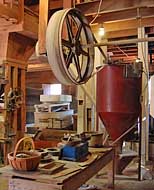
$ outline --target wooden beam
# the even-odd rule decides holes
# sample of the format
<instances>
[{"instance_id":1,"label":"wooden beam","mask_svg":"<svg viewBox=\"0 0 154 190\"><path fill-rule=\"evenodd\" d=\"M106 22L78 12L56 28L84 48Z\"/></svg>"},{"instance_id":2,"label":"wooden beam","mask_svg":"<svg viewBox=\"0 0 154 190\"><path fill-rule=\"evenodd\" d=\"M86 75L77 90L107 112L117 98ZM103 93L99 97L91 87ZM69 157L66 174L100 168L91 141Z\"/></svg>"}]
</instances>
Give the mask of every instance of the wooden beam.
<instances>
[{"instance_id":1,"label":"wooden beam","mask_svg":"<svg viewBox=\"0 0 154 190\"><path fill-rule=\"evenodd\" d=\"M109 39L114 38L126 37L131 36L137 36L137 29L130 29L128 30L129 29L125 30L111 31L107 32L105 31L104 39L105 38ZM99 32L99 28L100 26L98 25L92 25L91 27L94 34L97 36L98 30Z\"/></svg>"},{"instance_id":2,"label":"wooden beam","mask_svg":"<svg viewBox=\"0 0 154 190\"><path fill-rule=\"evenodd\" d=\"M125 30L115 31L107 32L105 33L105 37L108 39L115 38L124 37L137 36L137 29L128 29L130 30Z\"/></svg>"},{"instance_id":3,"label":"wooden beam","mask_svg":"<svg viewBox=\"0 0 154 190\"><path fill-rule=\"evenodd\" d=\"M106 32L114 31L125 30L131 29L135 29L139 27L147 27L154 26L154 17L148 17L146 18L139 19L135 19L124 21L120 21L116 22L106 23L103 24Z\"/></svg>"},{"instance_id":4,"label":"wooden beam","mask_svg":"<svg viewBox=\"0 0 154 190\"><path fill-rule=\"evenodd\" d=\"M62 9L63 7L63 1L61 0L53 0L55 1L51 0L49 2L49 10L51 10ZM39 11L39 5L38 4L36 5L32 5L28 7L33 11L38 13Z\"/></svg>"},{"instance_id":5,"label":"wooden beam","mask_svg":"<svg viewBox=\"0 0 154 190\"><path fill-rule=\"evenodd\" d=\"M104 12L104 13L124 10L134 9L134 7L152 7L154 4L154 2L151 0L139 0L141 1L135 0L132 1L128 0L119 0L117 4L117 0L113 0L107 1L109 0L103 0L103 4L102 2L100 9L100 12ZM89 15L95 15L97 13L100 1L101 0L95 0L93 1L87 2L76 5L76 8L79 8L84 14Z\"/></svg>"},{"instance_id":6,"label":"wooden beam","mask_svg":"<svg viewBox=\"0 0 154 190\"><path fill-rule=\"evenodd\" d=\"M51 68L49 64L47 63L39 63L35 64L31 63L32 64L29 63L28 65L27 72L31 72L42 71L51 71Z\"/></svg>"},{"instance_id":7,"label":"wooden beam","mask_svg":"<svg viewBox=\"0 0 154 190\"><path fill-rule=\"evenodd\" d=\"M63 8L63 1L61 0L53 0L55 1L51 0L50 0L49 5L49 9L52 9L50 10L54 9L58 9Z\"/></svg>"},{"instance_id":8,"label":"wooden beam","mask_svg":"<svg viewBox=\"0 0 154 190\"><path fill-rule=\"evenodd\" d=\"M120 51L119 49L115 47L115 49L113 50L108 50L111 52L115 55L122 53L122 51L126 53L126 54L130 54L133 53L137 54L137 50L138 52L137 48L135 49L126 50L126 49ZM121 49L121 48L120 47L120 49Z\"/></svg>"},{"instance_id":9,"label":"wooden beam","mask_svg":"<svg viewBox=\"0 0 154 190\"><path fill-rule=\"evenodd\" d=\"M51 84L58 83L58 81L54 75L51 70L49 71L33 72L27 72L26 75L26 83L27 85L31 85L32 83L35 84Z\"/></svg>"},{"instance_id":10,"label":"wooden beam","mask_svg":"<svg viewBox=\"0 0 154 190\"><path fill-rule=\"evenodd\" d=\"M112 59L113 61L118 60L118 61L121 60L124 62L131 62L135 61L137 57L135 56L130 56L128 57L121 57L123 58L116 57L112 57Z\"/></svg>"},{"instance_id":11,"label":"wooden beam","mask_svg":"<svg viewBox=\"0 0 154 190\"><path fill-rule=\"evenodd\" d=\"M126 34L130 32L130 35L136 35L137 28L141 26L144 27L142 26L146 27L150 27L154 26L154 17L145 17L147 18L138 19L124 20L113 22L104 23L103 25L106 33L111 34L111 38L113 34L114 37L114 32L116 32L115 35L115 37L118 36L118 33L120 30L121 32L119 35L126 36L125 33L126 31ZM91 27L94 32L97 31L100 26L99 24L93 24L95 25L91 25Z\"/></svg>"},{"instance_id":12,"label":"wooden beam","mask_svg":"<svg viewBox=\"0 0 154 190\"><path fill-rule=\"evenodd\" d=\"M137 52L135 53L131 53L127 54L127 52L126 54L122 53L123 52L120 52L117 54L114 53L111 57L123 57L135 56L137 57ZM127 56L125 55L128 54L127 55Z\"/></svg>"},{"instance_id":13,"label":"wooden beam","mask_svg":"<svg viewBox=\"0 0 154 190\"><path fill-rule=\"evenodd\" d=\"M100 23L116 21L123 20L133 19L134 17L134 19L138 17L139 15L141 18L145 17L154 16L154 7L146 8L148 7L143 7L136 9L138 8L133 7L130 9L122 10L107 12L108 13L104 12L101 12L97 18L96 17L95 23ZM92 21L94 17L94 15L89 15L87 16L86 14L86 16L90 23L91 19Z\"/></svg>"}]
</instances>

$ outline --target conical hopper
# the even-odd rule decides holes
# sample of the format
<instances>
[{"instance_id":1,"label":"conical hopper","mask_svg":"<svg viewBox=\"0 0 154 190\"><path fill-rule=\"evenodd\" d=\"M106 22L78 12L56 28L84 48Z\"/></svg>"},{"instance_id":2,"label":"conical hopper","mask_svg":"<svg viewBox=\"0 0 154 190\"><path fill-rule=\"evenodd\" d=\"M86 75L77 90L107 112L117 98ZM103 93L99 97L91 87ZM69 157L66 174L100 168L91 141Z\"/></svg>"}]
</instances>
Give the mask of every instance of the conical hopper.
<instances>
[{"instance_id":1,"label":"conical hopper","mask_svg":"<svg viewBox=\"0 0 154 190\"><path fill-rule=\"evenodd\" d=\"M140 78L136 77L128 77L126 78L124 74L125 72L125 64L121 64L123 65L109 65L105 66L102 70L98 72L97 77L97 112L100 118L103 122L106 128L113 141L114 140L115 140L119 137L133 125L134 125L137 120L141 110L140 98L141 92L141 76Z\"/></svg>"}]
</instances>

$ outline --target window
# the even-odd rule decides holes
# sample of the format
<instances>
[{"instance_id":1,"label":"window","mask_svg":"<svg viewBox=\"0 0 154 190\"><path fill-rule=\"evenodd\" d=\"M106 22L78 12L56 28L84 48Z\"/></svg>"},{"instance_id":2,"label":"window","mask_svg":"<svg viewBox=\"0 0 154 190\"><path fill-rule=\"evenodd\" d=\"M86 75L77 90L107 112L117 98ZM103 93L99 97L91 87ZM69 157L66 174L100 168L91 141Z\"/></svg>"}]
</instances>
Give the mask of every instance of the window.
<instances>
[{"instance_id":1,"label":"window","mask_svg":"<svg viewBox=\"0 0 154 190\"><path fill-rule=\"evenodd\" d=\"M61 95L62 91L62 85L60 84L44 84L42 85L43 89L43 94L48 95Z\"/></svg>"}]
</instances>

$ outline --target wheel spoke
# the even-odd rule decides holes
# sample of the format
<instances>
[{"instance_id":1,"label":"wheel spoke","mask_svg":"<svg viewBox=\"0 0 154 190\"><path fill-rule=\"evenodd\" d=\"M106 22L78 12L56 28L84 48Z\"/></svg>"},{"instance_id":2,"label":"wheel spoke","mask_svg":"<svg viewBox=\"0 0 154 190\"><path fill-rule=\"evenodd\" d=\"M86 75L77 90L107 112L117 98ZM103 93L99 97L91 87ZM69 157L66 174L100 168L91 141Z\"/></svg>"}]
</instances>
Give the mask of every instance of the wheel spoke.
<instances>
[{"instance_id":1,"label":"wheel spoke","mask_svg":"<svg viewBox=\"0 0 154 190\"><path fill-rule=\"evenodd\" d=\"M76 40L79 40L82 28L82 24L80 24L75 37Z\"/></svg>"},{"instance_id":2,"label":"wheel spoke","mask_svg":"<svg viewBox=\"0 0 154 190\"><path fill-rule=\"evenodd\" d=\"M72 47L72 43L71 42L64 39L62 39L62 45L67 46L65 47L71 48Z\"/></svg>"},{"instance_id":3,"label":"wheel spoke","mask_svg":"<svg viewBox=\"0 0 154 190\"><path fill-rule=\"evenodd\" d=\"M74 38L71 25L70 21L68 16L66 16L66 22L68 35L70 41L72 41L73 37Z\"/></svg>"},{"instance_id":4,"label":"wheel spoke","mask_svg":"<svg viewBox=\"0 0 154 190\"><path fill-rule=\"evenodd\" d=\"M77 72L80 80L80 82L82 78L81 74L81 70L79 61L79 57L75 54L73 54L74 59L76 67Z\"/></svg>"},{"instance_id":5,"label":"wheel spoke","mask_svg":"<svg viewBox=\"0 0 154 190\"><path fill-rule=\"evenodd\" d=\"M80 47L80 50L81 54L88 57L89 55L90 54L81 48L83 47Z\"/></svg>"},{"instance_id":6,"label":"wheel spoke","mask_svg":"<svg viewBox=\"0 0 154 190\"><path fill-rule=\"evenodd\" d=\"M72 53L71 49L67 57L66 62L66 66L68 69L72 61L73 55L73 51Z\"/></svg>"}]
</instances>

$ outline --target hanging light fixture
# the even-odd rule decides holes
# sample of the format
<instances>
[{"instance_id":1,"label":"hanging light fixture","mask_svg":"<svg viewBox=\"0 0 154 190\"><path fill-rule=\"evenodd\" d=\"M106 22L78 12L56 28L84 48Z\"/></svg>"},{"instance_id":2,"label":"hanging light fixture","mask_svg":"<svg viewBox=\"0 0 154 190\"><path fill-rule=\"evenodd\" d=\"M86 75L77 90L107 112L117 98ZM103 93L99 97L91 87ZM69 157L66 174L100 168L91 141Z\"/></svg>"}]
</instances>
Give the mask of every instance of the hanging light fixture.
<instances>
[{"instance_id":1,"label":"hanging light fixture","mask_svg":"<svg viewBox=\"0 0 154 190\"><path fill-rule=\"evenodd\" d=\"M104 36L105 32L105 30L102 24L101 24L99 28L98 34L100 35L98 36L102 36L100 37Z\"/></svg>"},{"instance_id":2,"label":"hanging light fixture","mask_svg":"<svg viewBox=\"0 0 154 190\"><path fill-rule=\"evenodd\" d=\"M135 62L137 63L141 62L140 58L136 58Z\"/></svg>"}]
</instances>

